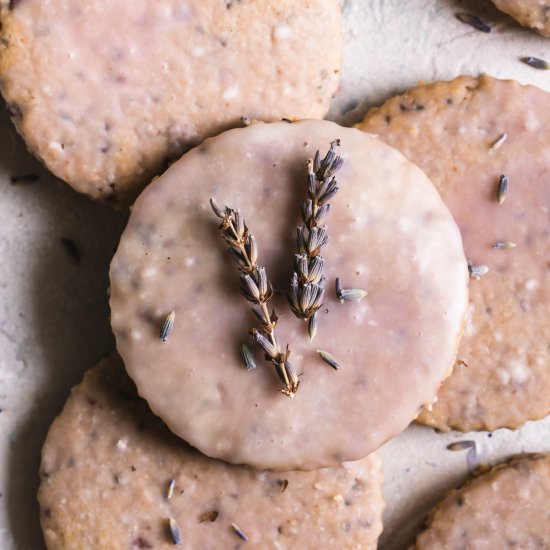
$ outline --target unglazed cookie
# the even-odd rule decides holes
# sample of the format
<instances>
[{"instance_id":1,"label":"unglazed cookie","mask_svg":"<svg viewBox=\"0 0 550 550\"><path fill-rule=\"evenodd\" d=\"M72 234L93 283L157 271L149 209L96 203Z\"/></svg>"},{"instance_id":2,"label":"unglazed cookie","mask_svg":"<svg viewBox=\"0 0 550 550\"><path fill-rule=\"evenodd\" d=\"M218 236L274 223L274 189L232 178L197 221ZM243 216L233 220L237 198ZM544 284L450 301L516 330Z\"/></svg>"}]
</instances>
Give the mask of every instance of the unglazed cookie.
<instances>
[{"instance_id":1,"label":"unglazed cookie","mask_svg":"<svg viewBox=\"0 0 550 550\"><path fill-rule=\"evenodd\" d=\"M460 489L452 491L436 508L429 519L426 528L418 537L415 546L416 550L474 550L515 548L525 550L545 549L550 547L550 455L531 455L515 459L508 464L501 464L482 476L475 478Z\"/></svg>"},{"instance_id":2,"label":"unglazed cookie","mask_svg":"<svg viewBox=\"0 0 550 550\"><path fill-rule=\"evenodd\" d=\"M92 0L84 3L77 0L27 0L23 2L0 1L0 88L12 117L31 150L57 176L93 198L121 204L130 204L146 184L174 158L206 138L239 123L241 116L263 120L275 120L284 117L322 117L337 86L342 46L341 15L338 0L309 0L303 3L292 0L161 0Z\"/></svg>"},{"instance_id":3,"label":"unglazed cookie","mask_svg":"<svg viewBox=\"0 0 550 550\"><path fill-rule=\"evenodd\" d=\"M121 356L141 395L174 432L207 455L264 469L313 469L363 457L409 425L423 405L429 403L454 362L467 304L467 270L459 231L432 184L421 171L397 151L359 131L321 120L293 123L256 124L227 132L191 151L148 187L136 203L110 269L112 325ZM291 314L285 295L290 285L301 208L308 186L306 161L336 138L342 140L338 152L345 160L337 175L340 189L332 202L327 226L331 240L324 251L326 288L317 336L311 343L304 323ZM284 396L273 366L262 359L264 355L247 334L259 322L239 292L238 270L218 232L219 221L208 204L210 197L240 211L259 246L258 264L266 267L275 289L274 307L280 318L276 333L281 346L290 345L290 361L300 376L300 388L293 399ZM364 289L370 294L359 302L340 303L334 290L337 276L344 288ZM246 371L240 355L241 342L246 342L256 354L257 369ZM170 311L176 312L173 330L165 342L158 333ZM342 367L336 371L321 359L316 350L328 351Z\"/></svg>"},{"instance_id":4,"label":"unglazed cookie","mask_svg":"<svg viewBox=\"0 0 550 550\"><path fill-rule=\"evenodd\" d=\"M42 525L48 550L128 550L174 548L178 533L183 547L191 549L253 548L264 549L312 549L326 547L345 549L374 549L382 527L382 475L379 458L375 453L360 461L313 472L289 472L282 474L256 471L227 464L201 455L172 434L138 397L118 356L114 355L87 373L82 383L74 388L61 415L54 421L43 447L39 496Z\"/></svg>"},{"instance_id":5,"label":"unglazed cookie","mask_svg":"<svg viewBox=\"0 0 550 550\"><path fill-rule=\"evenodd\" d=\"M469 319L452 376L445 381L433 405L421 413L419 421L441 430L492 430L502 427L517 428L527 420L540 418L550 412L550 225L550 95L536 88L484 76L479 78L461 77L453 81L426 85L389 100L382 107L371 111L359 127L396 147L423 169L437 187L462 231L466 255L475 266L488 266L488 273L471 282ZM502 175L508 179L508 190L501 204L497 198Z\"/></svg>"},{"instance_id":6,"label":"unglazed cookie","mask_svg":"<svg viewBox=\"0 0 550 550\"><path fill-rule=\"evenodd\" d=\"M547 0L492 0L498 9L508 14L518 21L521 25L533 28L546 36L550 36L550 2Z\"/></svg>"}]
</instances>

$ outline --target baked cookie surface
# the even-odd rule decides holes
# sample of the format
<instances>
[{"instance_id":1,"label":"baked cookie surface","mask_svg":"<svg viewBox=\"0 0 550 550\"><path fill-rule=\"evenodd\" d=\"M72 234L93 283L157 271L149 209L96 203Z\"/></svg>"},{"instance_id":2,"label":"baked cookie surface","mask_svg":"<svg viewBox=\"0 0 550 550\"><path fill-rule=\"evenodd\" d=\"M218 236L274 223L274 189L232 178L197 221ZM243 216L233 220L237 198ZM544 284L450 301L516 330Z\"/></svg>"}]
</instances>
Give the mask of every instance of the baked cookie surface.
<instances>
[{"instance_id":1,"label":"baked cookie surface","mask_svg":"<svg viewBox=\"0 0 550 550\"><path fill-rule=\"evenodd\" d=\"M141 395L174 432L207 455L263 469L313 469L363 457L406 427L423 405L429 403L454 362L466 310L468 277L459 231L433 186L421 171L397 151L355 129L343 128L328 121L304 121L295 123L255 124L214 137L183 157L145 190L136 203L110 268L112 325L120 354ZM292 275L301 205L307 194L307 160L338 138L344 163L337 174L340 190L331 201L327 224L330 241L324 250L326 285L315 341L308 338L307 324L293 316L286 299ZM289 343L290 361L300 378L300 388L292 400L282 394L273 364L264 361L264 352L250 339L249 330L259 325L249 303L239 294L239 274L217 229L220 222L210 207L209 198L239 210L258 244L258 264L265 267L275 290L272 304L279 318L275 335L283 349ZM366 290L369 295L360 301L339 302L335 290L336 277L344 288ZM239 351L244 341L256 356L257 369L246 371ZM170 311L176 312L172 332L165 342L158 335ZM329 352L342 368L335 370L322 360L317 350Z\"/></svg>"},{"instance_id":2,"label":"baked cookie surface","mask_svg":"<svg viewBox=\"0 0 550 550\"><path fill-rule=\"evenodd\" d=\"M419 421L440 430L492 430L502 427L517 428L527 420L540 418L550 412L550 271L548 261L550 250L550 95L536 88L486 77L460 77L455 80L422 86L394 98L369 113L359 127L402 151L406 157L420 166L437 187L461 230L466 255L472 264L488 266L489 273L471 281L469 318L452 375L444 382L435 402L419 416ZM508 178L508 190L502 204L498 200L498 189L502 175Z\"/></svg>"},{"instance_id":3,"label":"baked cookie surface","mask_svg":"<svg viewBox=\"0 0 550 550\"><path fill-rule=\"evenodd\" d=\"M491 0L498 9L508 14L518 21L521 25L535 29L543 35L550 37L550 2L547 0Z\"/></svg>"},{"instance_id":4,"label":"baked cookie surface","mask_svg":"<svg viewBox=\"0 0 550 550\"><path fill-rule=\"evenodd\" d=\"M112 550L165 549L177 547L169 527L170 517L176 522L183 547L197 549L238 548L278 549L305 548L374 549L382 527L382 472L379 458L375 453L360 461L314 472L287 472L283 474L250 470L205 457L174 436L139 398L118 356L113 355L85 375L83 382L74 388L60 416L54 421L43 447L39 496L42 525L48 550Z\"/></svg>"},{"instance_id":5,"label":"baked cookie surface","mask_svg":"<svg viewBox=\"0 0 550 550\"><path fill-rule=\"evenodd\" d=\"M550 548L550 455L532 455L514 459L509 463L498 465L489 472L474 479L460 488L451 492L436 508L428 520L426 529L416 539L416 550L427 550L436 549L457 550L466 548L470 550L516 548L527 550Z\"/></svg>"},{"instance_id":6,"label":"baked cookie surface","mask_svg":"<svg viewBox=\"0 0 550 550\"><path fill-rule=\"evenodd\" d=\"M129 205L145 185L172 160L207 137L239 124L241 116L263 120L324 116L338 83L342 46L341 14L337 0L310 0L306 2L257 0L166 0L154 1L94 0L83 3L75 0L25 0L24 2L0 2L0 88L14 122L30 148L54 174L91 197L121 205Z\"/></svg>"}]
</instances>

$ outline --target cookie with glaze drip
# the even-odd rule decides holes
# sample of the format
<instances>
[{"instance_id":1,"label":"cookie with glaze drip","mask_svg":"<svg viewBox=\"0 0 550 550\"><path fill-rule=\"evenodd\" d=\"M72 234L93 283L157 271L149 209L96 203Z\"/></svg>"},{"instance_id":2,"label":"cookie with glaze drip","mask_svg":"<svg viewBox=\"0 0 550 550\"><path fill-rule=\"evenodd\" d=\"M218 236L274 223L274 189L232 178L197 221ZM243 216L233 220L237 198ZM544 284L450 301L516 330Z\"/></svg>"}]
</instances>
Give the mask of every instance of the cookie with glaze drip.
<instances>
[{"instance_id":1,"label":"cookie with glaze drip","mask_svg":"<svg viewBox=\"0 0 550 550\"><path fill-rule=\"evenodd\" d=\"M534 87L484 76L478 78L468 77L421 86L389 100L379 108L372 110L358 127L402 151L404 155L423 169L438 189L461 229L466 255L474 266L489 268L485 274L471 279L468 321L453 373L443 384L434 403L422 412L418 421L443 431L454 429L463 431L518 427L528 420L537 419L550 413L550 268L550 202L550 94ZM505 198L499 195L503 188L502 175L507 179Z\"/></svg>"},{"instance_id":2,"label":"cookie with glaze drip","mask_svg":"<svg viewBox=\"0 0 550 550\"><path fill-rule=\"evenodd\" d=\"M210 456L263 469L313 469L363 457L405 428L432 398L454 362L467 304L467 269L458 228L429 179L397 151L359 131L324 121L304 121L295 123L256 124L216 136L183 157L149 186L136 202L110 269L112 325L120 354L141 395L176 434ZM308 177L307 160L338 138L344 163L337 173L339 187L326 220L330 241L323 249L326 288L314 342L308 338L307 323L294 317L287 303L296 248L296 227L301 225L300 207L307 193ZM240 210L258 244L258 264L266 267L275 290L272 304L279 317L276 332L280 346L290 345L290 360L300 379L299 389L292 400L280 394L281 382L247 333L259 323L239 291L239 274L218 232L219 220L210 209L209 198ZM338 277L343 288L368 291L363 300L341 302L334 288ZM239 352L244 341L256 354L257 368L247 372ZM162 341L158 332L172 310L176 316L169 339ZM341 366L337 371L319 357L318 349L327 352Z\"/></svg>"},{"instance_id":3,"label":"cookie with glaze drip","mask_svg":"<svg viewBox=\"0 0 550 550\"><path fill-rule=\"evenodd\" d=\"M58 177L93 198L124 207L131 203L152 177L162 172L169 163L204 139L231 127L239 126L241 117L263 120L310 117L323 118L338 85L343 43L339 0L311 0L307 2L258 0L225 1L221 0L132 0L53 1L26 0L0 3L0 89L12 118L31 151Z\"/></svg>"}]
</instances>

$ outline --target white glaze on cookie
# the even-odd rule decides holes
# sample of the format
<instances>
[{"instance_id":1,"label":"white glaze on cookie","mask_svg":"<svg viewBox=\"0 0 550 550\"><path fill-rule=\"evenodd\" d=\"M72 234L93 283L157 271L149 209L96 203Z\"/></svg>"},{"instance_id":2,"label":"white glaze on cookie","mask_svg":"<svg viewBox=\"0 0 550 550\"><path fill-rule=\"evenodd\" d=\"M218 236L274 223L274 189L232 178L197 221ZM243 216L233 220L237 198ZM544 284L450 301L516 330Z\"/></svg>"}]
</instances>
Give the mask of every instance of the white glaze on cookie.
<instances>
[{"instance_id":1,"label":"white glaze on cookie","mask_svg":"<svg viewBox=\"0 0 550 550\"><path fill-rule=\"evenodd\" d=\"M16 124L29 147L53 173L90 197L122 204L131 203L144 186L172 160L204 139L230 127L238 126L241 116L273 121L282 117L322 117L337 86L342 46L341 16L338 0L310 0L306 2L258 0L108 0L26 0L18 2L0 2L0 88Z\"/></svg>"},{"instance_id":2,"label":"white glaze on cookie","mask_svg":"<svg viewBox=\"0 0 550 550\"><path fill-rule=\"evenodd\" d=\"M467 272L459 232L442 201L425 175L395 150L362 133L324 121L305 121L296 123L257 124L217 136L183 157L148 188L136 203L111 267L111 305L113 330L128 371L156 414L176 433L208 455L260 468L287 469L312 469L362 457L406 427L424 404L429 403L454 361L467 301ZM344 164L338 173L340 187L327 220L331 239L325 251L327 288L316 340L310 343L305 325L291 314L283 292L289 287L300 207L306 193L307 177L306 160L339 137ZM263 354L254 347L259 367L247 373L240 358L240 346L256 323L249 304L240 296L237 269L227 253L208 202L211 196L241 212L258 242L260 265L265 265L277 291L274 304L280 319L276 332L282 346L291 345L291 362L301 377L300 389L293 400L283 396L273 366L263 361ZM333 290L336 276L346 288L363 288L370 294L363 301L340 304ZM168 313L174 309L177 316L169 340L162 342L158 333ZM318 348L331 353L343 367L336 372L319 358Z\"/></svg>"},{"instance_id":3,"label":"white glaze on cookie","mask_svg":"<svg viewBox=\"0 0 550 550\"><path fill-rule=\"evenodd\" d=\"M473 264L488 266L489 272L471 283L469 320L459 349L458 362L451 377L445 381L435 403L419 417L420 421L441 430L457 429L465 431L504 427L515 428L527 421L550 413L550 140L550 94L533 87L486 77L461 77L453 81L437 83L417 88L390 100L380 108L370 112L360 127L399 149L426 172L438 189L461 229L466 254ZM509 186L505 201L499 205L497 194L500 175L507 175ZM509 248L493 248L497 242L511 241L517 246Z\"/></svg>"}]
</instances>

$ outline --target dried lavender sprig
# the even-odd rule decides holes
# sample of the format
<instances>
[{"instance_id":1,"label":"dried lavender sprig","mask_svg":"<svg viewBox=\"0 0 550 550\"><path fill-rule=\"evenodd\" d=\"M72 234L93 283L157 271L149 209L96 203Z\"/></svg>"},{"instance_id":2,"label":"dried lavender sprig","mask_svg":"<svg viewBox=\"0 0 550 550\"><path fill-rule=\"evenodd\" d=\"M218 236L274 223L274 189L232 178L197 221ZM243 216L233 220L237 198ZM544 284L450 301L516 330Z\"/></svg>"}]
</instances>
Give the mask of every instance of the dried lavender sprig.
<instances>
[{"instance_id":1,"label":"dried lavender sprig","mask_svg":"<svg viewBox=\"0 0 550 550\"><path fill-rule=\"evenodd\" d=\"M321 254L322 249L328 242L329 238L326 226L322 224L328 215L330 208L329 202L336 194L339 188L334 173L343 165L343 159L336 155L336 147L340 145L340 140L333 140L330 145L330 149L322 160L318 150L313 160L308 160L308 195L302 206L302 219L305 224L297 228L297 238L298 252L295 256L294 263L294 271L290 286L289 301L291 309L298 318L304 321L308 321L308 328L311 340L315 335L318 324L317 318L312 321L323 302L325 279L323 272L325 261Z\"/></svg>"},{"instance_id":2,"label":"dried lavender sprig","mask_svg":"<svg viewBox=\"0 0 550 550\"><path fill-rule=\"evenodd\" d=\"M274 364L277 373L284 385L281 391L291 398L297 391L300 382L288 359L290 352L287 344L285 351L281 349L274 332L278 319L274 309L270 314L267 304L273 295L273 289L266 272L265 268L257 265L258 250L254 236L250 234L245 222L239 211L234 210L226 206L222 210L212 197L209 202L214 212L222 221L219 227L222 236L228 245L230 254L236 262L241 272L240 279L240 289L243 296L250 302L254 304L253 311L259 320L261 325L259 329L252 329L249 334L264 350L266 360Z\"/></svg>"}]
</instances>

